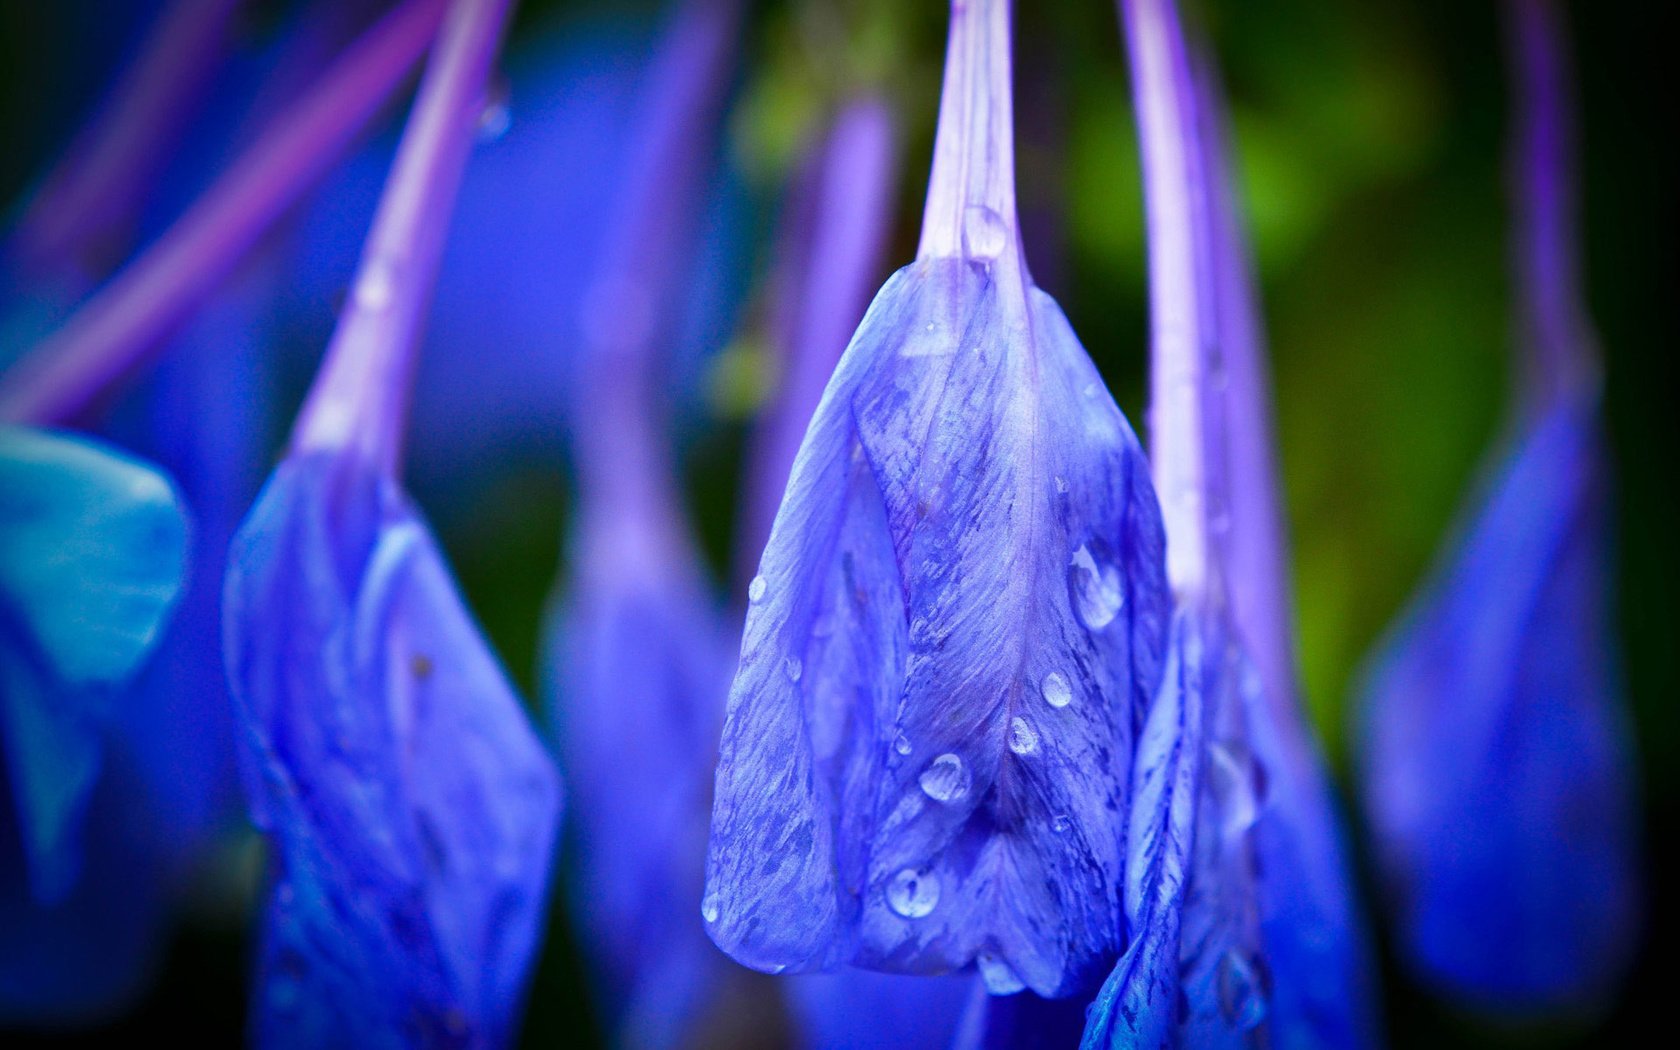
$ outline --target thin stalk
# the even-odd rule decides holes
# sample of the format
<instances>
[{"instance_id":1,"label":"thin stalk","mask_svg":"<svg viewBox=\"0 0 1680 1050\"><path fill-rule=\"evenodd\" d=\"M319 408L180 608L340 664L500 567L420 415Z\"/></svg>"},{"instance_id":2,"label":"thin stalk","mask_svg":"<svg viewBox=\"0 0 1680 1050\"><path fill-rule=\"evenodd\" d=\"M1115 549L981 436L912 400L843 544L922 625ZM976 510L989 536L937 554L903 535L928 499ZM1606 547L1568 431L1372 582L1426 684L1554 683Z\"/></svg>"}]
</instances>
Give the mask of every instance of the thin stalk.
<instances>
[{"instance_id":1,"label":"thin stalk","mask_svg":"<svg viewBox=\"0 0 1680 1050\"><path fill-rule=\"evenodd\" d=\"M38 344L0 379L0 421L46 425L68 422L148 362L166 338L222 280L290 206L334 164L401 85L435 33L445 0L408 0L361 37L299 102L289 109L164 235L104 286L58 330Z\"/></svg>"},{"instance_id":2,"label":"thin stalk","mask_svg":"<svg viewBox=\"0 0 1680 1050\"><path fill-rule=\"evenodd\" d=\"M1222 534L1228 527L1223 420L1214 382L1221 374L1209 190L1201 147L1196 92L1183 32L1172 0L1122 0L1120 6L1130 58L1144 179L1151 314L1151 407L1153 427L1151 458L1167 536L1167 576L1180 600L1224 602Z\"/></svg>"},{"instance_id":3,"label":"thin stalk","mask_svg":"<svg viewBox=\"0 0 1680 1050\"><path fill-rule=\"evenodd\" d=\"M393 474L398 472L419 335L429 303L460 182L486 100L488 81L511 7L511 0L455 0L437 38L362 254L352 292L293 433L293 451L354 448L370 462Z\"/></svg>"},{"instance_id":4,"label":"thin stalk","mask_svg":"<svg viewBox=\"0 0 1680 1050\"><path fill-rule=\"evenodd\" d=\"M694 232L702 173L707 169L737 48L742 4L737 0L691 0L680 5L664 28L639 97L635 134L626 158L625 181L617 199L599 267L587 290L580 320L582 365L571 420L581 490L592 509L619 523L632 519L676 531L671 519L676 476L661 406L662 339L669 328L678 267Z\"/></svg>"},{"instance_id":5,"label":"thin stalk","mask_svg":"<svg viewBox=\"0 0 1680 1050\"><path fill-rule=\"evenodd\" d=\"M1026 281L1027 270L1020 244L1015 185L1012 98L1011 0L953 0L938 124L918 258L964 258L991 262Z\"/></svg>"},{"instance_id":6,"label":"thin stalk","mask_svg":"<svg viewBox=\"0 0 1680 1050\"><path fill-rule=\"evenodd\" d=\"M225 56L229 28L241 0L175 0L159 18L101 106L100 111L43 182L15 231L16 251L29 269L72 273L84 278L98 274L97 266L90 258L114 230L133 220L143 196L168 157L197 100Z\"/></svg>"},{"instance_id":7,"label":"thin stalk","mask_svg":"<svg viewBox=\"0 0 1680 1050\"><path fill-rule=\"evenodd\" d=\"M1572 107L1562 11L1549 0L1509 0L1516 122L1511 161L1514 189L1519 325L1525 392L1529 404L1542 409L1573 391L1595 371L1590 326L1585 319L1577 269L1578 248Z\"/></svg>"}]
</instances>

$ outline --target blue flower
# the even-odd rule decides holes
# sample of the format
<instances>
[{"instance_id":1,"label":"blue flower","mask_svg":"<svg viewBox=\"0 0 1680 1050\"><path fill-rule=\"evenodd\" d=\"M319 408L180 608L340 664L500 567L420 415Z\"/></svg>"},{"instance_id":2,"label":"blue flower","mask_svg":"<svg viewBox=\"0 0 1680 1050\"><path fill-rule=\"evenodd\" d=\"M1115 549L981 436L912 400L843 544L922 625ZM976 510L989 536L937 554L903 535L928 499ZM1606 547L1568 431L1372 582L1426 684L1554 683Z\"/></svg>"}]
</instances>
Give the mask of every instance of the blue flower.
<instances>
[{"instance_id":1,"label":"blue flower","mask_svg":"<svg viewBox=\"0 0 1680 1050\"><path fill-rule=\"evenodd\" d=\"M0 721L11 795L34 895L44 904L61 900L73 887L81 870L79 830L90 792L99 773L106 735L120 691L150 654L184 584L188 522L173 484L150 466L94 441L23 428L0 426Z\"/></svg>"},{"instance_id":2,"label":"blue flower","mask_svg":"<svg viewBox=\"0 0 1680 1050\"><path fill-rule=\"evenodd\" d=\"M1366 774L1364 803L1405 956L1433 986L1476 1005L1499 1010L1546 1010L1591 1004L1605 995L1627 961L1637 927L1635 832L1628 748L1609 629L1606 511L1596 397L1588 392L1526 425L1480 496L1461 535L1378 656L1364 689L1364 723L1359 739Z\"/></svg>"},{"instance_id":3,"label":"blue flower","mask_svg":"<svg viewBox=\"0 0 1680 1050\"><path fill-rule=\"evenodd\" d=\"M723 735L703 914L713 939L740 962L767 971L828 969L847 962L891 972L941 974L975 964L991 991L1067 996L1092 986L1123 945L1121 825L1128 798L1133 728L1155 682L1166 614L1159 515L1139 445L1059 309L1025 274L1015 225L1008 84L1008 4L954 4L946 86L920 257L886 282L845 352L802 444L756 577Z\"/></svg>"},{"instance_id":4,"label":"blue flower","mask_svg":"<svg viewBox=\"0 0 1680 1050\"><path fill-rule=\"evenodd\" d=\"M1433 988L1470 1006L1509 1014L1592 1008L1605 1000L1630 960L1640 918L1633 767L1611 625L1608 496L1596 363L1575 277L1564 49L1558 10L1546 3L1513 4L1522 120L1517 138L1524 395L1509 442L1498 451L1454 541L1375 659L1365 684L1357 742L1365 773L1363 800L1403 959Z\"/></svg>"},{"instance_id":5,"label":"blue flower","mask_svg":"<svg viewBox=\"0 0 1680 1050\"><path fill-rule=\"evenodd\" d=\"M224 593L225 654L238 717L249 809L273 847L251 1029L260 1046L502 1046L514 1038L527 973L543 920L560 803L558 775L511 687L460 599L435 541L396 480L416 338L508 5L489 2L455 7L440 33L364 253L356 287L294 430L291 447L234 539Z\"/></svg>"},{"instance_id":6,"label":"blue flower","mask_svg":"<svg viewBox=\"0 0 1680 1050\"><path fill-rule=\"evenodd\" d=\"M389 1045L477 1040L494 1046L508 1039L544 910L560 795L556 774L509 683L462 605L434 540L397 484L353 456L319 453L288 458L269 482L234 543L224 601L228 666L240 717L252 816L273 843L271 883L261 946L257 1034L264 1045Z\"/></svg>"}]
</instances>

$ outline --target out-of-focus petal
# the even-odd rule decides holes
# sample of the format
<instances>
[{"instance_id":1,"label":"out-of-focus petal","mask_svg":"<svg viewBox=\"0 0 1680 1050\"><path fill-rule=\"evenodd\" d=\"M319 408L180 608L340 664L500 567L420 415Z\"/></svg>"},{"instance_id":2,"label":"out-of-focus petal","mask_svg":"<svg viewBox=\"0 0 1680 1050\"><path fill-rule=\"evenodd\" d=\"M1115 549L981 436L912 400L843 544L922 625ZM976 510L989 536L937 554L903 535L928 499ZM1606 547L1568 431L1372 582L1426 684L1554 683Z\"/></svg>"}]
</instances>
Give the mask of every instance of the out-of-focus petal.
<instances>
[{"instance_id":1,"label":"out-of-focus petal","mask_svg":"<svg viewBox=\"0 0 1680 1050\"><path fill-rule=\"evenodd\" d=\"M279 468L234 543L225 595L227 664L242 722L253 814L276 847L261 957L257 1040L266 1045L499 1045L509 1039L543 912L560 799L557 775L508 682L461 603L429 531L396 485L347 456L324 454L291 459Z\"/></svg>"},{"instance_id":2,"label":"out-of-focus petal","mask_svg":"<svg viewBox=\"0 0 1680 1050\"><path fill-rule=\"evenodd\" d=\"M1588 392L1560 403L1526 428L1498 464L1460 536L1375 662L1366 685L1361 745L1366 772L1364 800L1387 889L1399 911L1400 946L1427 979L1452 995L1501 1011L1589 1006L1606 994L1628 961L1636 926L1638 886L1628 744L1610 638L1605 494L1595 395Z\"/></svg>"},{"instance_id":3,"label":"out-of-focus petal","mask_svg":"<svg viewBox=\"0 0 1680 1050\"><path fill-rule=\"evenodd\" d=\"M81 869L75 837L99 764L113 690L127 680L150 653L184 583L188 526L173 484L156 470L99 442L22 428L0 426L0 691L6 759L25 853L36 894L44 903L64 896Z\"/></svg>"}]
</instances>

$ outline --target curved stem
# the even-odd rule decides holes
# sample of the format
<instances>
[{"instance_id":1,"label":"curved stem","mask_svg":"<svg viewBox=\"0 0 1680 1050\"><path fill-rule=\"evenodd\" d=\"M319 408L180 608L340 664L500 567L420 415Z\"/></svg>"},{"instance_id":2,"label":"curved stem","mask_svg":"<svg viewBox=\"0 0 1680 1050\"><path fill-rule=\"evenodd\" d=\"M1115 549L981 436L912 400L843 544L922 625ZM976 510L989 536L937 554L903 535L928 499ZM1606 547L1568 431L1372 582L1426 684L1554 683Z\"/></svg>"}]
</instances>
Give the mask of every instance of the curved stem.
<instances>
[{"instance_id":1,"label":"curved stem","mask_svg":"<svg viewBox=\"0 0 1680 1050\"><path fill-rule=\"evenodd\" d=\"M484 106L488 81L511 5L510 0L455 0L437 39L362 253L351 295L293 433L293 451L354 448L378 467L395 474L400 464L402 441L419 333L431 295L459 185Z\"/></svg>"},{"instance_id":2,"label":"curved stem","mask_svg":"<svg viewBox=\"0 0 1680 1050\"><path fill-rule=\"evenodd\" d=\"M0 421L43 425L65 422L89 408L100 397L146 363L167 336L226 275L304 191L330 168L401 84L434 35L444 0L409 0L362 36L300 101L290 109L159 240L104 286L57 331L38 344L0 379Z\"/></svg>"}]
</instances>

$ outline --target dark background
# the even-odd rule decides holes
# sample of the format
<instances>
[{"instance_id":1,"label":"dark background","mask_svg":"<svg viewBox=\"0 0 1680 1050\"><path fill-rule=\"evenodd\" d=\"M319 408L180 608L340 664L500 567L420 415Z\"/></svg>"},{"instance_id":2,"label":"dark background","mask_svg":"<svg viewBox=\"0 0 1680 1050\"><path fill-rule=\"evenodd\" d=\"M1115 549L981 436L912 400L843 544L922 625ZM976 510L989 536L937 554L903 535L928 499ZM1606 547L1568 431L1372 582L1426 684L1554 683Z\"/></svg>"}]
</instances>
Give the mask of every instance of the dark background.
<instances>
[{"instance_id":1,"label":"dark background","mask_svg":"<svg viewBox=\"0 0 1680 1050\"><path fill-rule=\"evenodd\" d=\"M1507 78L1500 4L1479 2L1230 0L1193 5L1211 32L1224 69L1263 284L1293 533L1302 667L1312 716L1343 775L1349 686L1362 658L1425 570L1507 408L1512 337L1506 184ZM1629 4L1569 4L1580 104L1585 287L1605 356L1608 418L1619 480L1620 631L1642 765L1650 890L1644 951L1612 1012L1596 1020L1519 1030L1488 1027L1437 1006L1388 966L1385 1008L1393 1046L1630 1045L1663 1028L1674 995L1658 959L1675 933L1664 844L1674 836L1680 755L1675 651L1680 529L1672 451L1680 446L1676 377L1671 63L1653 19ZM1141 421L1146 324L1141 194L1115 9L1101 0L1020 5L1018 70L1021 201L1035 276L1062 304L1128 415ZM858 76L884 84L898 108L905 136L893 266L911 257L925 182L943 41L944 5L866 2L756 5L725 147L752 200L751 274L763 277L779 191L800 142L837 87ZM18 200L75 129L143 25L146 5L100 0L53 4L0 3L0 202ZM470 513L451 507L421 476L411 486L438 526L471 602L515 678L532 693L539 617L559 556L567 485L557 465L513 465ZM63 1045L187 1037L222 1046L240 1038L245 996L246 928L225 906L191 908L149 994L130 1014L84 1033L0 1034L0 1045ZM725 575L744 416L726 397L689 422L685 461L692 516L722 580ZM575 1046L595 1032L573 946L557 918L531 991L526 1044ZM645 18L650 6L527 1L521 9L509 47L603 11ZM762 291L753 292L739 316L744 343L763 326ZM285 4L259 3L245 18L253 35L286 14Z\"/></svg>"}]
</instances>

